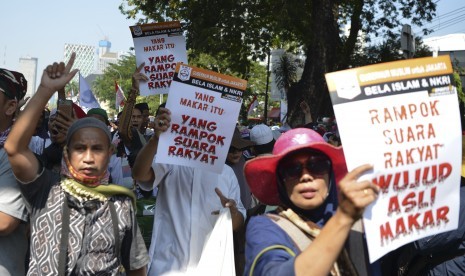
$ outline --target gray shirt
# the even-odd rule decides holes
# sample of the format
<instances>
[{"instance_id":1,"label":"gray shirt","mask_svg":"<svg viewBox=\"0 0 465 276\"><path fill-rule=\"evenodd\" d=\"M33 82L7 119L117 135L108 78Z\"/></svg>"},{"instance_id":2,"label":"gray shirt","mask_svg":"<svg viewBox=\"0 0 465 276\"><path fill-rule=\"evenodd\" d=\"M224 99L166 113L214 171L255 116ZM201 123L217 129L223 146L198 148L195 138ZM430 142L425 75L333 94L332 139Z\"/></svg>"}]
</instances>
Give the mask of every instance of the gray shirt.
<instances>
[{"instance_id":1,"label":"gray shirt","mask_svg":"<svg viewBox=\"0 0 465 276\"><path fill-rule=\"evenodd\" d=\"M0 211L10 216L14 217L23 221L12 233L6 236L0 236L0 275L16 275L25 275L25 267L27 247L26 223L27 219L27 212L25 203L22 198L19 187L11 169L6 153L3 148L0 151Z\"/></svg>"}]
</instances>

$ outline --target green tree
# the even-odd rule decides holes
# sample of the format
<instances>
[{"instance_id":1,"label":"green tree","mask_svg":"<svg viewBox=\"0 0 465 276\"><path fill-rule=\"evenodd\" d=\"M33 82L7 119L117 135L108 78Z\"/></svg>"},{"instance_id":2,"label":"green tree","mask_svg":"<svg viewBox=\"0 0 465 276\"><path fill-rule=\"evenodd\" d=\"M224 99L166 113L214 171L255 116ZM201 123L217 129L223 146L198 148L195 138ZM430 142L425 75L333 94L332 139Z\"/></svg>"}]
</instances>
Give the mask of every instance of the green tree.
<instances>
[{"instance_id":1,"label":"green tree","mask_svg":"<svg viewBox=\"0 0 465 276\"><path fill-rule=\"evenodd\" d=\"M295 59L292 54L288 53L284 53L280 58L273 70L275 77L275 81L278 89L284 92L285 99L289 98L289 91L292 86L298 81L298 77L297 73L299 68L302 68L303 64L300 60ZM291 108L291 112L287 114L290 117L295 118L292 112L296 110L295 108ZM293 119L296 121L300 121L302 120Z\"/></svg>"},{"instance_id":2,"label":"green tree","mask_svg":"<svg viewBox=\"0 0 465 276\"><path fill-rule=\"evenodd\" d=\"M259 101L264 101L266 85L265 78L266 80L266 70L265 66L260 64L257 62L250 62L248 74L244 76L233 70L230 66L231 62L227 60L221 59L205 53L199 53L188 51L189 64L201 68L224 74L246 79L248 82L246 91L243 96L243 104L239 116L239 121L242 123L246 123L247 119L247 108L253 99L253 96L256 95ZM263 112L263 106L259 107L259 112Z\"/></svg>"},{"instance_id":3,"label":"green tree","mask_svg":"<svg viewBox=\"0 0 465 276\"><path fill-rule=\"evenodd\" d=\"M66 96L69 98L73 95L70 94L74 94L75 97L79 91L79 86L78 82L74 81L72 81L65 86L65 90L67 94Z\"/></svg>"},{"instance_id":4,"label":"green tree","mask_svg":"<svg viewBox=\"0 0 465 276\"><path fill-rule=\"evenodd\" d=\"M287 96L287 92L292 85L298 81L297 71L299 67L302 67L300 60L295 60L290 54L286 53L281 56L274 69L273 72L275 74L275 78L276 84L278 88L283 90Z\"/></svg>"},{"instance_id":5,"label":"green tree","mask_svg":"<svg viewBox=\"0 0 465 276\"><path fill-rule=\"evenodd\" d=\"M465 75L465 69L459 66L459 61L455 59L451 61L454 69L453 77L454 81L456 87L461 109L463 110L465 107L465 94L463 90L463 86L461 76Z\"/></svg>"},{"instance_id":6,"label":"green tree","mask_svg":"<svg viewBox=\"0 0 465 276\"><path fill-rule=\"evenodd\" d=\"M179 20L183 22L186 33L188 48L195 53L208 53L220 60L229 60L231 70L245 76L249 73L251 60L263 60L271 48L291 42L301 46L306 56L306 60L302 77L289 91L289 109L296 107L295 103L303 99L308 100L314 117L333 113L331 104L324 77L325 73L347 68L352 65L356 43L360 33L364 33L368 38L372 36L393 38L400 32L399 28L404 21L410 20L412 26L419 26L431 20L435 14L436 5L434 0L401 0L397 1L385 0L269 0L248 1L244 0L199 0L195 1L177 0L128 0L121 3L120 10L130 18L140 17L139 22ZM350 24L350 31L348 35L341 34L342 26Z\"/></svg>"},{"instance_id":7,"label":"green tree","mask_svg":"<svg viewBox=\"0 0 465 276\"><path fill-rule=\"evenodd\" d=\"M109 113L115 114L118 112L114 109L115 103L115 82L116 80L123 90L128 92L132 86L131 79L135 66L135 56L131 54L122 58L118 63L110 65L106 70L102 76L97 77L93 85L93 90L95 94L100 100L108 102L111 110ZM241 121L245 121L247 117L245 108L256 94L261 101L264 97L265 85L263 81L266 74L266 68L257 62L252 62L249 67L249 75L245 77L248 81L248 87L244 96L244 104L241 110ZM218 59L205 53L197 54L188 53L190 65L220 73L240 77L237 73L231 70L227 61ZM136 102L147 102L153 115L157 109L160 103L160 95L153 95L145 97L138 96ZM162 102L167 101L167 95L163 95Z\"/></svg>"},{"instance_id":8,"label":"green tree","mask_svg":"<svg viewBox=\"0 0 465 276\"><path fill-rule=\"evenodd\" d=\"M110 108L114 110L116 97L115 99L116 92L115 89L115 81L119 84L123 91L128 92L131 87L131 78L134 71L135 65L135 56L132 54L127 56L123 56L116 64L110 64L108 68L105 71L103 75L97 77L93 84L93 91L96 96L102 101L108 102Z\"/></svg>"},{"instance_id":9,"label":"green tree","mask_svg":"<svg viewBox=\"0 0 465 276\"><path fill-rule=\"evenodd\" d=\"M127 56L123 56L116 64L111 64L105 71L103 75L97 77L93 85L93 91L98 98L102 101L108 102L110 110L106 111L110 114L117 114L118 110L115 109L116 94L115 85L115 81L120 85L126 96L132 85L132 75L136 67L135 57L133 53ZM137 103L142 102L147 102L150 108L151 114L154 114L160 103L160 95L152 95L146 97L142 96L138 96L136 100ZM166 94L163 98L162 102L166 101Z\"/></svg>"},{"instance_id":10,"label":"green tree","mask_svg":"<svg viewBox=\"0 0 465 276\"><path fill-rule=\"evenodd\" d=\"M453 77L457 90L458 97L461 105L464 105L465 103L465 95L463 89L462 82L460 76L460 75L456 70L453 74Z\"/></svg>"},{"instance_id":11,"label":"green tree","mask_svg":"<svg viewBox=\"0 0 465 276\"><path fill-rule=\"evenodd\" d=\"M355 52L353 59L352 66L356 67L384 62L400 60L404 59L401 49L400 40L396 39L388 38L388 39L379 44L368 46L370 47L363 48ZM415 58L432 56L432 52L430 48L424 44L420 38L415 38L415 47L416 49L414 57Z\"/></svg>"}]
</instances>

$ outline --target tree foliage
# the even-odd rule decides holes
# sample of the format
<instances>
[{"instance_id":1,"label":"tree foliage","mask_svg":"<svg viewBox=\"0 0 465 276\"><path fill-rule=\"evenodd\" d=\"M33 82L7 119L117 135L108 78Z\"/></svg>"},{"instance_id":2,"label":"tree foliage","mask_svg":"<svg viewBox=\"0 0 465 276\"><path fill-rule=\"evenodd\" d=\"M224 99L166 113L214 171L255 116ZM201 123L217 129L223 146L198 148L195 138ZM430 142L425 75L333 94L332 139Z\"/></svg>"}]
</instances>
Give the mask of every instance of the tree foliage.
<instances>
[{"instance_id":1,"label":"tree foliage","mask_svg":"<svg viewBox=\"0 0 465 276\"><path fill-rule=\"evenodd\" d=\"M136 67L134 54L131 54L122 58L118 63L110 65L103 74L96 79L93 85L93 90L96 96L102 101L107 102L110 108L108 111L109 114L116 114L115 105L116 94L115 85L116 80L120 86L124 91L128 92L132 85L131 77ZM259 100L263 100L265 93L265 84L264 80L266 76L266 70L265 66L261 65L257 62L252 62L249 67L249 74L245 77L248 81L248 88L243 96L244 102L243 110L241 110L241 116L244 121L247 116L244 106L251 102L253 95L258 95ZM188 52L189 64L198 67L224 74L240 77L238 73L231 70L227 61L221 60L205 53L195 54ZM148 97L138 96L136 102L148 102L151 113L155 113L161 103L166 101L168 95L163 95L160 103L160 95L153 95ZM75 87L74 91L79 91Z\"/></svg>"},{"instance_id":2,"label":"tree foliage","mask_svg":"<svg viewBox=\"0 0 465 276\"><path fill-rule=\"evenodd\" d=\"M352 67L356 67L385 62L395 61L405 59L401 50L400 40L388 38L388 39L379 44L369 46L354 53L353 61L351 65ZM416 58L432 56L432 50L427 46L423 44L422 40L416 37L415 42L415 50L414 58Z\"/></svg>"},{"instance_id":3,"label":"tree foliage","mask_svg":"<svg viewBox=\"0 0 465 276\"><path fill-rule=\"evenodd\" d=\"M220 59L214 56L204 53L199 53L188 51L188 59L190 65L209 70L223 74L230 75L245 79L248 81L247 88L243 96L243 104L240 111L239 120L244 123L247 119L247 108L253 99L253 96L256 95L259 101L264 101L266 86L266 75L267 75L265 66L257 62L252 62L250 63L247 75L243 75L230 68L230 61ZM264 106L260 106L258 110L263 111Z\"/></svg>"},{"instance_id":4,"label":"tree foliage","mask_svg":"<svg viewBox=\"0 0 465 276\"><path fill-rule=\"evenodd\" d=\"M186 31L187 47L195 55L206 53L222 61L227 61L229 70L245 78L250 73L252 61L263 60L271 48L287 46L303 48L306 58L302 78L290 88L288 94L288 111L293 114L289 120L295 120L302 115L297 105L302 99L309 103L314 118L334 114L324 78L325 73L348 68L357 63L354 55L360 34L364 34L367 40L376 37L395 39L399 34L402 23L407 22L414 26L421 26L425 22L431 21L435 14L436 5L434 0L253 0L199 0L195 1L183 0L128 0L121 3L120 10L129 18L137 18L140 22L180 20ZM345 34L341 30L344 25L349 25L349 33Z\"/></svg>"},{"instance_id":5,"label":"tree foliage","mask_svg":"<svg viewBox=\"0 0 465 276\"><path fill-rule=\"evenodd\" d=\"M273 70L275 77L276 84L278 88L284 90L287 96L287 92L292 85L298 81L298 77L297 73L299 67L302 67L301 61L293 58L291 54L286 53L281 56L274 69Z\"/></svg>"},{"instance_id":6,"label":"tree foliage","mask_svg":"<svg viewBox=\"0 0 465 276\"><path fill-rule=\"evenodd\" d=\"M102 101L107 102L110 110L106 110L110 116L119 113L115 108L116 95L115 84L115 80L125 93L126 97L132 85L132 76L135 70L136 66L135 58L134 54L129 54L121 59L115 64L110 64L102 76L97 77L93 84L93 93ZM137 97L136 102L147 102L149 106L151 113L155 113L160 103L160 95L152 95L154 96L143 97L141 96ZM166 96L164 96L162 102L166 101Z\"/></svg>"}]
</instances>

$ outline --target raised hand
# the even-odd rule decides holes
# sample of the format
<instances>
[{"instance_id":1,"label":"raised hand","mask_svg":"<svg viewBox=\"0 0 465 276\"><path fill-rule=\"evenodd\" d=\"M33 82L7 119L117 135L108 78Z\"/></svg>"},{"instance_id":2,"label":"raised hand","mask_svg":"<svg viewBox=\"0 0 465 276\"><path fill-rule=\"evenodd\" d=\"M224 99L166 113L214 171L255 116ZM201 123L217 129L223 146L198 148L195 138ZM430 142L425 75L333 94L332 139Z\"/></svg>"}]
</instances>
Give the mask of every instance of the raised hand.
<instances>
[{"instance_id":1,"label":"raised hand","mask_svg":"<svg viewBox=\"0 0 465 276\"><path fill-rule=\"evenodd\" d=\"M356 168L347 174L339 183L340 195L339 208L343 213L354 220L354 221L360 218L365 208L374 201L376 200L379 192L379 187L373 184L371 181L367 180L358 181L358 178L365 172L373 169L373 165L365 164Z\"/></svg>"},{"instance_id":2,"label":"raised hand","mask_svg":"<svg viewBox=\"0 0 465 276\"><path fill-rule=\"evenodd\" d=\"M71 70L75 60L76 54L72 53L69 61L66 65L62 62L58 63L56 62L51 65L49 65L44 69L40 85L42 87L50 94L50 96L58 90L64 87L75 75L78 71L78 69Z\"/></svg>"},{"instance_id":3,"label":"raised hand","mask_svg":"<svg viewBox=\"0 0 465 276\"><path fill-rule=\"evenodd\" d=\"M237 202L236 204L235 200L227 198L224 196L219 188L215 188L215 191L218 196L220 199L222 206L225 207L230 208L232 212L233 210L231 209L236 209ZM216 215L219 214L219 210L215 210L217 211L214 211L211 213Z\"/></svg>"},{"instance_id":4,"label":"raised hand","mask_svg":"<svg viewBox=\"0 0 465 276\"><path fill-rule=\"evenodd\" d=\"M137 68L133 74L132 77L132 89L139 90L140 81L147 81L150 79L143 73L141 73L142 69L145 65L145 62L138 66Z\"/></svg>"},{"instance_id":5,"label":"raised hand","mask_svg":"<svg viewBox=\"0 0 465 276\"><path fill-rule=\"evenodd\" d=\"M230 199L224 196L220 189L215 187L215 191L219 198L223 207L229 208L231 216L232 222L233 231L237 231L243 227L244 221L244 217L238 209L237 207L237 203L234 199ZM212 215L217 215L221 212L218 210L211 212Z\"/></svg>"},{"instance_id":6,"label":"raised hand","mask_svg":"<svg viewBox=\"0 0 465 276\"><path fill-rule=\"evenodd\" d=\"M166 108L160 107L158 113L159 114L155 117L154 124L154 130L156 138L158 138L161 133L167 131L170 125L171 119L171 114L170 110Z\"/></svg>"},{"instance_id":7,"label":"raised hand","mask_svg":"<svg viewBox=\"0 0 465 276\"><path fill-rule=\"evenodd\" d=\"M224 196L219 188L215 188L215 191L219 197L223 207L228 207L228 208L237 206L236 205L236 202L232 199L227 198Z\"/></svg>"}]
</instances>

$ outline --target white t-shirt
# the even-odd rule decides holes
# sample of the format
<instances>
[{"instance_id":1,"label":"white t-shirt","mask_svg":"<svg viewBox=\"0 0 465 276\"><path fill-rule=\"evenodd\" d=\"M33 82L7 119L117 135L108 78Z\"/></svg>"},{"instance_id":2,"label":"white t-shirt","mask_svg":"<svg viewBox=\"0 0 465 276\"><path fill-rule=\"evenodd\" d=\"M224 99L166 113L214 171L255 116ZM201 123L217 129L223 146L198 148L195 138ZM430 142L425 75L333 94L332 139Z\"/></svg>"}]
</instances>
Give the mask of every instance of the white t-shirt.
<instances>
[{"instance_id":1,"label":"white t-shirt","mask_svg":"<svg viewBox=\"0 0 465 276\"><path fill-rule=\"evenodd\" d=\"M167 272L183 272L190 266L196 266L200 258L204 244L215 224L218 216L210 214L222 207L220 200L214 189L218 187L225 197L235 200L237 204L237 208L246 219L246 212L240 200L240 189L235 175L232 169L225 165L221 174L217 174L203 170L178 165L160 164L153 162L152 167L156 177L153 185L158 188L153 232L149 255L151 259L148 269L148 275L161 275ZM144 189L149 190L154 187L140 186Z\"/></svg>"}]
</instances>

